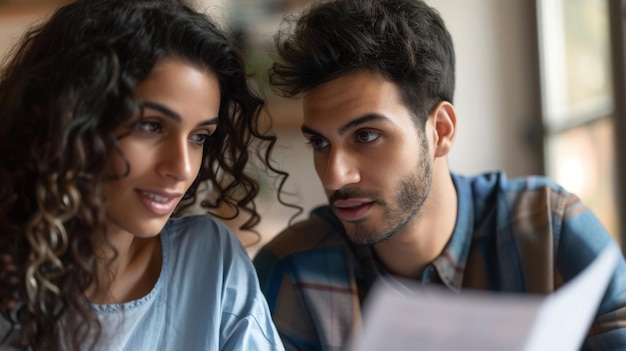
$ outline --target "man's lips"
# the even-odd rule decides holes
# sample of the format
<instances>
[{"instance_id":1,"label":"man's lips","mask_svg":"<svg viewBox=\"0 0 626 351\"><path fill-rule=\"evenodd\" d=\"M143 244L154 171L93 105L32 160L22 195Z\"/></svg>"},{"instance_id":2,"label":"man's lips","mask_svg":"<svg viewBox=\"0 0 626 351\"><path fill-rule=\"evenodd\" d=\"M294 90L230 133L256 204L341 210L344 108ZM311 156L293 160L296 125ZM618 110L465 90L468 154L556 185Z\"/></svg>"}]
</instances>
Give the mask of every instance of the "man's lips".
<instances>
[{"instance_id":1,"label":"man's lips","mask_svg":"<svg viewBox=\"0 0 626 351\"><path fill-rule=\"evenodd\" d=\"M375 201L368 199L347 199L343 200L335 200L332 204L335 214L341 219L347 221L357 221L364 218L369 210L375 203Z\"/></svg>"},{"instance_id":2,"label":"man's lips","mask_svg":"<svg viewBox=\"0 0 626 351\"><path fill-rule=\"evenodd\" d=\"M335 200L332 204L333 206L337 208L346 209L358 207L367 204L373 203L374 201L370 199L360 199L353 198L349 199Z\"/></svg>"}]
</instances>

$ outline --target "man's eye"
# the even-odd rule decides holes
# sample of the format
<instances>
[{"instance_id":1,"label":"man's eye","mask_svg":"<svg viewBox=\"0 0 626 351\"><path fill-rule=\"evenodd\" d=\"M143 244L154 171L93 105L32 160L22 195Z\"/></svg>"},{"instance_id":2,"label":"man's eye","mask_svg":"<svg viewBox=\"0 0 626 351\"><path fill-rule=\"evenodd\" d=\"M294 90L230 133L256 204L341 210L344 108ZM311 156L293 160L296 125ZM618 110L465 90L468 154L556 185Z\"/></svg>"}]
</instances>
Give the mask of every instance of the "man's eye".
<instances>
[{"instance_id":1,"label":"man's eye","mask_svg":"<svg viewBox=\"0 0 626 351\"><path fill-rule=\"evenodd\" d=\"M327 140L323 138L315 137L316 138L311 138L308 143L312 145L314 149L319 150L320 150L328 146L328 142Z\"/></svg>"},{"instance_id":2,"label":"man's eye","mask_svg":"<svg viewBox=\"0 0 626 351\"><path fill-rule=\"evenodd\" d=\"M381 134L376 132L370 131L359 131L356 135L356 140L359 142L364 143L368 143L373 141L377 139L381 136Z\"/></svg>"}]
</instances>

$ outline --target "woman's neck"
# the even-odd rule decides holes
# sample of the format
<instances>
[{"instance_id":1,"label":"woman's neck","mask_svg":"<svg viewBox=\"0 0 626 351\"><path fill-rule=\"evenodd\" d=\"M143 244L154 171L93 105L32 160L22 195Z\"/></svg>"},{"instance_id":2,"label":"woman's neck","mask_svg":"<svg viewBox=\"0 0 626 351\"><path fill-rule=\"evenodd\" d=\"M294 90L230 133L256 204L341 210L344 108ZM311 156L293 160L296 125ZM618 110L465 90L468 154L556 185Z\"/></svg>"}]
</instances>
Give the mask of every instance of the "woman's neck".
<instances>
[{"instance_id":1,"label":"woman's neck","mask_svg":"<svg viewBox=\"0 0 626 351\"><path fill-rule=\"evenodd\" d=\"M94 286L88 293L91 303L104 304L122 303L138 299L148 294L154 286L161 272L162 256L162 250L161 241L159 236L148 238L139 238L127 234L123 235L108 235L108 242L100 244L97 267L97 274L98 287Z\"/></svg>"}]
</instances>

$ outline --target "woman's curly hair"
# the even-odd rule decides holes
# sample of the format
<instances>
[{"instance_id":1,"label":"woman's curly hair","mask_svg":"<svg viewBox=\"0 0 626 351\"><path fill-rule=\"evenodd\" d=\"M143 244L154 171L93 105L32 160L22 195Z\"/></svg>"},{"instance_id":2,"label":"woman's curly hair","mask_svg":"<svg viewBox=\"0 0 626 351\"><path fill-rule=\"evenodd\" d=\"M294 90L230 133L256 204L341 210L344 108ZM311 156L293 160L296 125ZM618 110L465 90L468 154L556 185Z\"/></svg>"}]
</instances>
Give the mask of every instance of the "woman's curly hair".
<instances>
[{"instance_id":1,"label":"woman's curly hair","mask_svg":"<svg viewBox=\"0 0 626 351\"><path fill-rule=\"evenodd\" d=\"M176 213L180 214L197 201L210 212L223 205L247 212L249 217L241 229L252 229L260 220L254 201L259 192L259 184L247 172L248 167L255 164L274 174L279 181L279 194L288 174L271 166L270 155L277 137L267 133L271 125L262 123L260 115L265 103L250 90L243 59L235 44L207 18L179 0L79 0L58 9L48 21L29 30L4 65L0 75L0 242L0 318L10 322L11 330L5 335L0 335L0 345L15 331L21 336L17 346L37 350L82 349L98 339L101 327L85 295L87 289L99 284L96 276L95 237L104 235L106 222L103 184L106 180L105 167L112 152L119 152L115 130L142 110L134 94L135 87L147 78L155 64L165 58L177 58L211 71L219 78L221 96L218 128L213 142L205 148L203 162L197 178L183 198ZM196 192L201 184L207 184L210 191Z\"/></svg>"}]
</instances>

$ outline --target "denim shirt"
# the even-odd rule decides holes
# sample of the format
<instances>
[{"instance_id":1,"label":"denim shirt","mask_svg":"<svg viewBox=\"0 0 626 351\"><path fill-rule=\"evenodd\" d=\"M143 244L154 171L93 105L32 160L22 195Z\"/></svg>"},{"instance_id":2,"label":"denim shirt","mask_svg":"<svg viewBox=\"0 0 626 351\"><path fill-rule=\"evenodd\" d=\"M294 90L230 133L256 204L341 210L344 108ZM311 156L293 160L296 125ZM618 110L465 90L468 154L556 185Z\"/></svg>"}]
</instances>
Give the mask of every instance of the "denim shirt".
<instances>
[{"instance_id":1,"label":"denim shirt","mask_svg":"<svg viewBox=\"0 0 626 351\"><path fill-rule=\"evenodd\" d=\"M439 284L461 294L465 288L506 292L542 294L551 293L578 274L608 245L617 245L595 216L576 197L548 179L541 177L529 177L510 180L500 171L468 177L451 173L458 197L458 210L454 231L442 254L426 267L420 280L424 284ZM275 323L287 350L343 350L362 324L361 307L373 280L387 273L377 259L371 247L351 244L340 222L327 205L314 210L308 219L290 226L259 251L254 262ZM626 349L626 264L621 256L585 342L583 349Z\"/></svg>"}]
</instances>

